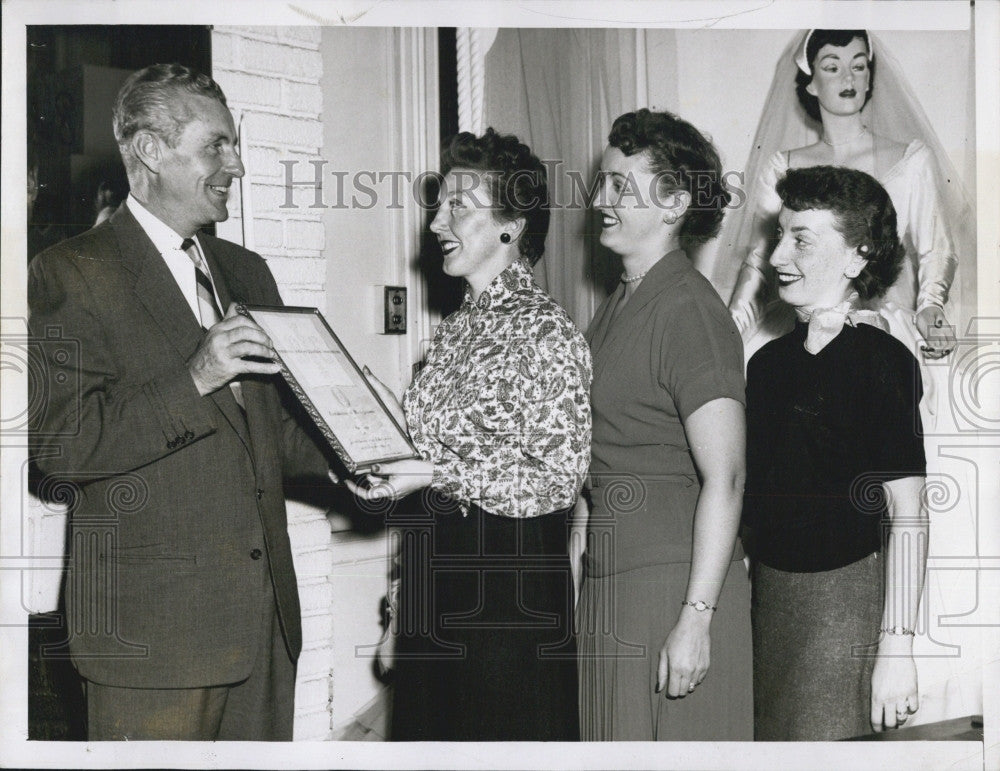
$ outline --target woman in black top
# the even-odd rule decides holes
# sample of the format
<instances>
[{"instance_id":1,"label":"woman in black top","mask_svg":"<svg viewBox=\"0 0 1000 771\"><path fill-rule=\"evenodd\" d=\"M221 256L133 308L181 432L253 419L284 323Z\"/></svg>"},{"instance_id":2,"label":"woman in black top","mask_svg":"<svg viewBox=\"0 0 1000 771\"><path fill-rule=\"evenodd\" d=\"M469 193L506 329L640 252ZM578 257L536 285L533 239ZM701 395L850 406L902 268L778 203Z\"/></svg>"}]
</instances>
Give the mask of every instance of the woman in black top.
<instances>
[{"instance_id":1,"label":"woman in black top","mask_svg":"<svg viewBox=\"0 0 1000 771\"><path fill-rule=\"evenodd\" d=\"M824 166L790 170L776 188L782 202L776 245L770 260L776 271L781 299L795 308L798 318L794 331L764 346L749 362L747 377L747 479L744 512L744 543L753 559L754 707L756 740L833 740L898 726L918 707L912 641L926 558L927 522L921 500L925 463L918 407L921 385L917 361L901 343L882 330L876 313L853 310L855 300L879 297L898 275L903 252L896 230L896 215L888 195L874 178L855 170Z\"/></svg>"}]
</instances>

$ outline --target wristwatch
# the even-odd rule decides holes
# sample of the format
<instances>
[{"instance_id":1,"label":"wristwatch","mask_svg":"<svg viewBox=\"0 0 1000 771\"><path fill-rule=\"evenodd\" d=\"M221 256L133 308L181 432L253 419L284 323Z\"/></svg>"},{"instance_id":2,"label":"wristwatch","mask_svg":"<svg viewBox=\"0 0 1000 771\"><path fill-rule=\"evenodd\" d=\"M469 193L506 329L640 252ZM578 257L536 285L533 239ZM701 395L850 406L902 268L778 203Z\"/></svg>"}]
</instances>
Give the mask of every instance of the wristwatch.
<instances>
[{"instance_id":1,"label":"wristwatch","mask_svg":"<svg viewBox=\"0 0 1000 771\"><path fill-rule=\"evenodd\" d=\"M714 611L718 608L716 606L712 606L705 602L700 600L693 602L687 600L683 600L681 605L689 606L700 612L709 611Z\"/></svg>"}]
</instances>

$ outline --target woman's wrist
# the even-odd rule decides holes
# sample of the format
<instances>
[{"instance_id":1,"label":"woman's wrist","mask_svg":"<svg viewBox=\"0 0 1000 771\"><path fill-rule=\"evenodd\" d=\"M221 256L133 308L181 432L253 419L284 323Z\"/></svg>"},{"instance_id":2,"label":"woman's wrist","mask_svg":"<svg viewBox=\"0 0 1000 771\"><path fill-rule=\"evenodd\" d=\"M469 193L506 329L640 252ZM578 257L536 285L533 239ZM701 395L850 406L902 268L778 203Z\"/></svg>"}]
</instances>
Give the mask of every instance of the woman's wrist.
<instances>
[{"instance_id":1,"label":"woman's wrist","mask_svg":"<svg viewBox=\"0 0 1000 771\"><path fill-rule=\"evenodd\" d=\"M695 602L684 601L681 606L679 617L679 621L691 624L703 626L709 626L715 614L715 608L702 601L693 601Z\"/></svg>"},{"instance_id":2,"label":"woman's wrist","mask_svg":"<svg viewBox=\"0 0 1000 771\"><path fill-rule=\"evenodd\" d=\"M879 653L889 653L899 655L909 655L912 651L914 636L912 630L899 627L883 627L880 631Z\"/></svg>"}]
</instances>

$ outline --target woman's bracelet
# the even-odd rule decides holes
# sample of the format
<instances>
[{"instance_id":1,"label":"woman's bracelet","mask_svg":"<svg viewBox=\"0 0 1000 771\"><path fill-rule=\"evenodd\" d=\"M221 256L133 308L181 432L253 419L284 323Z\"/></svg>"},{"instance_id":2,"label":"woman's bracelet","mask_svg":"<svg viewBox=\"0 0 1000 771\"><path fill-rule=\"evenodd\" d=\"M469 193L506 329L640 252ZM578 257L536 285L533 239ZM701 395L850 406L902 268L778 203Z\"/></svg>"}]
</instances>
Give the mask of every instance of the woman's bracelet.
<instances>
[{"instance_id":1,"label":"woman's bracelet","mask_svg":"<svg viewBox=\"0 0 1000 771\"><path fill-rule=\"evenodd\" d=\"M700 600L693 602L691 602L685 599L681 602L682 606L688 606L694 608L697 612L713 611L717 611L717 606L712 606L705 602Z\"/></svg>"},{"instance_id":2,"label":"woman's bracelet","mask_svg":"<svg viewBox=\"0 0 1000 771\"><path fill-rule=\"evenodd\" d=\"M894 626L892 627L883 627L880 631L886 635L903 636L915 636L915 630L900 626Z\"/></svg>"}]
</instances>

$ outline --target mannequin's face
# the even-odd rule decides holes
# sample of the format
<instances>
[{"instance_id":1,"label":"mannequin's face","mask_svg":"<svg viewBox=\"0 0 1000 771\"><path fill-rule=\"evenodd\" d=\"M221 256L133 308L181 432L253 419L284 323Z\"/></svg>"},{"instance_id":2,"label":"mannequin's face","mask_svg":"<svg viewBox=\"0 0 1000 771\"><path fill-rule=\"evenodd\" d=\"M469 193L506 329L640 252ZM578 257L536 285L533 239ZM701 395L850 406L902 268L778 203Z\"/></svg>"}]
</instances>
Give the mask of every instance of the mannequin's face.
<instances>
[{"instance_id":1,"label":"mannequin's face","mask_svg":"<svg viewBox=\"0 0 1000 771\"><path fill-rule=\"evenodd\" d=\"M813 79L806 87L807 92L816 97L822 109L834 115L849 115L859 112L864 105L870 82L869 53L865 41L856 36L848 45L841 47L828 44L821 47L812 63Z\"/></svg>"}]
</instances>

